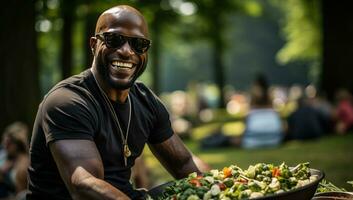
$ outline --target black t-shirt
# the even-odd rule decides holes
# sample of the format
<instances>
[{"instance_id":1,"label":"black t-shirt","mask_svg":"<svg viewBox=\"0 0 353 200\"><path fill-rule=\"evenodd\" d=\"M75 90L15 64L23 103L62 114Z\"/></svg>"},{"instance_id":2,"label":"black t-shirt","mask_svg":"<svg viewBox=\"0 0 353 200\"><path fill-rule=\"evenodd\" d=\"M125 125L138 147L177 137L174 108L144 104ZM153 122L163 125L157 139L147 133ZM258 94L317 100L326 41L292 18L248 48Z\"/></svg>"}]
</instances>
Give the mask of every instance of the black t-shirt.
<instances>
[{"instance_id":1,"label":"black t-shirt","mask_svg":"<svg viewBox=\"0 0 353 200\"><path fill-rule=\"evenodd\" d=\"M156 144L164 141L173 135L168 113L165 107L158 98L145 85L140 82L136 82L131 88L129 93L132 106L132 114L128 142L132 155L128 159L127 168L124 164L124 158L122 152L122 141L120 132L117 128L108 106L102 96L90 70L86 70L80 74L69 78L57 84L44 98L39 107L33 130L30 149L29 186L29 192L26 199L72 199L61 178L48 146L49 143L57 140L70 139L85 139L94 141L101 156L104 168L104 180L108 182L129 196L133 199L137 192L132 187L129 181L131 173L131 168L134 164L134 161L142 152L146 143ZM129 107L128 102L119 104L115 103L114 107L125 136L129 112Z\"/></svg>"}]
</instances>

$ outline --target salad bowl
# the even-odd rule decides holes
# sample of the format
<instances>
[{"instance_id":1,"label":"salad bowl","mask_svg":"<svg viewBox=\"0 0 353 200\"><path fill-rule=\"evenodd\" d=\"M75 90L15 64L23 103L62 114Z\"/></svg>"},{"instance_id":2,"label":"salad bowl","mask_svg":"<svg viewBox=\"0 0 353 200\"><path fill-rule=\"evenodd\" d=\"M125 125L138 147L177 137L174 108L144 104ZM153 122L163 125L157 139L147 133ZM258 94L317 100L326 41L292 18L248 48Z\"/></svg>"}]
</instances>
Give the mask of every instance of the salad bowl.
<instances>
[{"instance_id":1,"label":"salad bowl","mask_svg":"<svg viewBox=\"0 0 353 200\"><path fill-rule=\"evenodd\" d=\"M302 186L291 189L288 191L283 191L279 193L270 194L266 194L266 195L261 197L257 197L241 198L244 199L265 200L311 200L314 195L318 186L320 181L324 178L324 174L322 171L315 169L309 168L311 176L313 175L317 178ZM171 181L158 186L153 188L148 192L150 196L151 196L153 200L161 200L165 199L164 196L166 190L169 187L173 186L174 182L172 181ZM294 167L290 167L291 170ZM236 199L238 198L233 198Z\"/></svg>"}]
</instances>

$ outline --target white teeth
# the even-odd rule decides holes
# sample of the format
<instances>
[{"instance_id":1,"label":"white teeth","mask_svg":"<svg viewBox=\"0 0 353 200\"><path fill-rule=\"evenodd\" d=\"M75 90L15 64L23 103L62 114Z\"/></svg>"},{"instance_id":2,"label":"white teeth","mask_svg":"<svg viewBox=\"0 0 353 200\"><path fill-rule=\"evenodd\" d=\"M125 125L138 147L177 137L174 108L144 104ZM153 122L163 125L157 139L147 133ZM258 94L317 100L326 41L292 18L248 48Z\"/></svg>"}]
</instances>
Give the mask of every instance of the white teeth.
<instances>
[{"instance_id":1,"label":"white teeth","mask_svg":"<svg viewBox=\"0 0 353 200\"><path fill-rule=\"evenodd\" d=\"M112 61L112 65L116 67L127 68L132 68L133 64L132 63L128 63L116 61Z\"/></svg>"}]
</instances>

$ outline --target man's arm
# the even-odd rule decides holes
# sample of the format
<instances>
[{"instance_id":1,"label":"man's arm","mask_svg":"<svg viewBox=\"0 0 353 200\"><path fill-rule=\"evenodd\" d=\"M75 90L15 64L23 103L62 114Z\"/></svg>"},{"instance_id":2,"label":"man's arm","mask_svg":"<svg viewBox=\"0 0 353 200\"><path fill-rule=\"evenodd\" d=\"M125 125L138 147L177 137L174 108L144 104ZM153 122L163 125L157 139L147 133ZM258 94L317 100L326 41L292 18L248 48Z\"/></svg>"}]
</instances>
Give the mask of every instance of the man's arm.
<instances>
[{"instance_id":1,"label":"man's arm","mask_svg":"<svg viewBox=\"0 0 353 200\"><path fill-rule=\"evenodd\" d=\"M101 158L94 142L87 140L60 140L49 143L49 147L59 170L61 176L72 197L74 200L85 199L90 199L94 200L103 199L127 200L131 199L119 190L103 180L104 178L104 170Z\"/></svg>"},{"instance_id":2,"label":"man's arm","mask_svg":"<svg viewBox=\"0 0 353 200\"><path fill-rule=\"evenodd\" d=\"M186 177L190 173L195 172L199 173L203 171L209 170L208 165L192 154L185 146L179 137L175 134L165 141L159 144L149 144L149 147L153 153L162 164L168 171L172 175L177 179Z\"/></svg>"}]
</instances>

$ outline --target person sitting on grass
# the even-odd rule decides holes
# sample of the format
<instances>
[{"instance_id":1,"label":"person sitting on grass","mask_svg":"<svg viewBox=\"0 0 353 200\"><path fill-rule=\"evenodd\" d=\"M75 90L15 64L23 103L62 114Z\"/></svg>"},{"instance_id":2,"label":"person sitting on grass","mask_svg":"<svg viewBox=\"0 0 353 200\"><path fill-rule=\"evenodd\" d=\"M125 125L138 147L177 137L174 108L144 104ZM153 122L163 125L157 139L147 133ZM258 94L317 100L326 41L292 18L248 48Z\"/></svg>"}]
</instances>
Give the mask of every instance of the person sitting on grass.
<instances>
[{"instance_id":1,"label":"person sitting on grass","mask_svg":"<svg viewBox=\"0 0 353 200\"><path fill-rule=\"evenodd\" d=\"M239 146L243 148L252 148L273 147L277 146L282 143L283 137L283 125L280 117L278 113L272 108L272 104L270 96L268 91L269 85L263 74L259 74L256 79L250 91L251 95L251 106L250 110L245 119L245 131L241 137L231 137L230 141L232 145Z\"/></svg>"},{"instance_id":2,"label":"person sitting on grass","mask_svg":"<svg viewBox=\"0 0 353 200\"><path fill-rule=\"evenodd\" d=\"M0 151L0 199L9 199L15 196L19 199L23 198L27 188L27 168L29 164L28 153L28 127L24 123L20 122L16 122L9 125L5 130L2 137L2 147Z\"/></svg>"}]
</instances>

